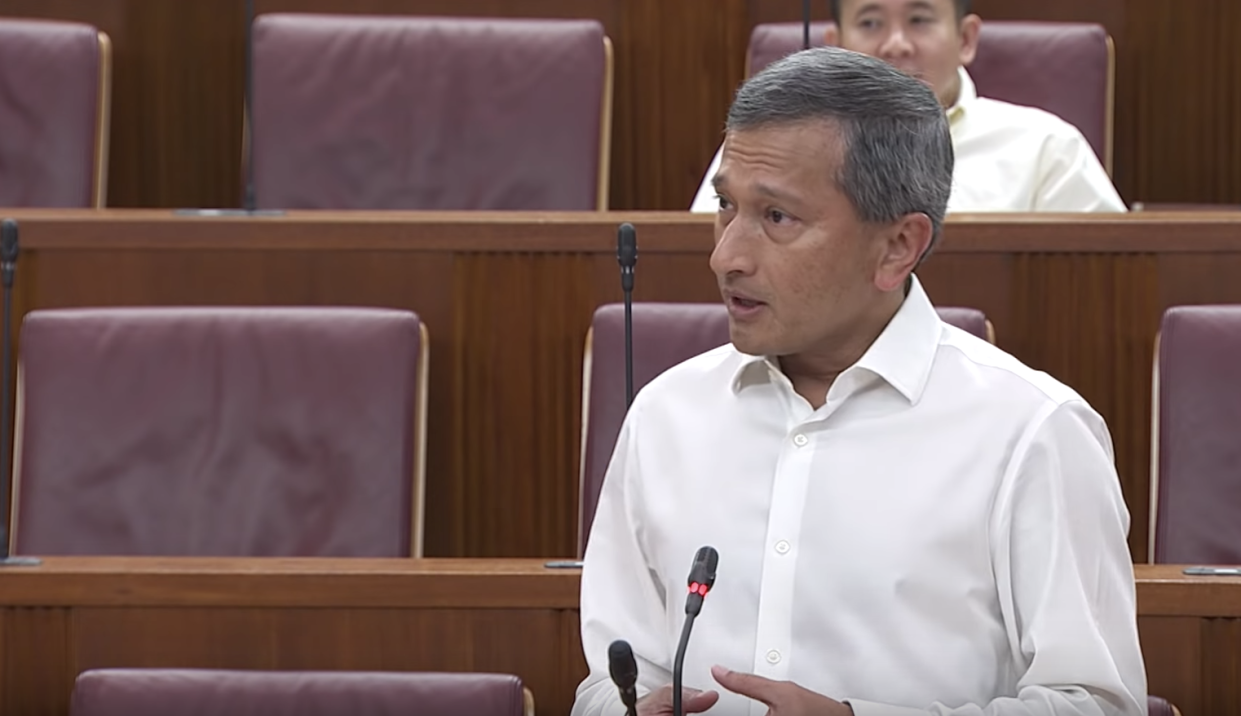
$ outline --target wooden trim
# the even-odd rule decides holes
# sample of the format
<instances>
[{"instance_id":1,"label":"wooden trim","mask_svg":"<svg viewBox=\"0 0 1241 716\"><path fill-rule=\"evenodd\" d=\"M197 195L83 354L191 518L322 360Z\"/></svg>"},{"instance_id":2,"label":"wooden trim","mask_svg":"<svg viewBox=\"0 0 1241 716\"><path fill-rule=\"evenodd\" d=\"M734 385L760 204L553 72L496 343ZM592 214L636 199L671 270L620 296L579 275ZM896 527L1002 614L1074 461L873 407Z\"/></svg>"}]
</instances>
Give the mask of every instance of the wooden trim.
<instances>
[{"instance_id":1,"label":"wooden trim","mask_svg":"<svg viewBox=\"0 0 1241 716\"><path fill-rule=\"evenodd\" d=\"M112 88L112 44L110 38L105 32L98 31L99 58L99 77L97 96L94 166L94 184L92 190L92 207L102 208L107 205L107 197L109 162Z\"/></svg>"},{"instance_id":2,"label":"wooden trim","mask_svg":"<svg viewBox=\"0 0 1241 716\"><path fill-rule=\"evenodd\" d=\"M419 316L420 347L416 368L417 399L415 409L414 461L413 486L413 502L411 514L411 557L421 558L424 552L425 532L427 426L428 416L429 370L430 341L428 326Z\"/></svg>"},{"instance_id":3,"label":"wooden trim","mask_svg":"<svg viewBox=\"0 0 1241 716\"><path fill-rule=\"evenodd\" d=\"M1113 177L1115 118L1115 101L1116 71L1115 44L1113 39L1109 33L1106 37L1107 71L1105 106L1104 166L1109 177Z\"/></svg>"},{"instance_id":4,"label":"wooden trim","mask_svg":"<svg viewBox=\"0 0 1241 716\"><path fill-rule=\"evenodd\" d=\"M988 317L985 321L985 332L987 341L993 345L996 345L996 339L995 328L991 320Z\"/></svg>"},{"instance_id":5,"label":"wooden trim","mask_svg":"<svg viewBox=\"0 0 1241 716\"><path fill-rule=\"evenodd\" d=\"M608 211L610 198L610 184L614 83L614 50L612 40L605 34L603 40L605 59L605 70L604 83L601 101L599 159L597 183L597 197L596 201L597 211Z\"/></svg>"},{"instance_id":6,"label":"wooden trim","mask_svg":"<svg viewBox=\"0 0 1241 716\"><path fill-rule=\"evenodd\" d=\"M1152 366L1151 393L1152 399L1150 445L1151 450L1150 471L1150 491L1148 511L1148 532L1147 539L1148 545L1147 562L1155 565L1156 530L1159 499L1159 459L1160 403L1159 391L1160 385L1160 356L1161 330L1156 333Z\"/></svg>"},{"instance_id":7,"label":"wooden trim","mask_svg":"<svg viewBox=\"0 0 1241 716\"><path fill-rule=\"evenodd\" d=\"M575 546L579 560L583 557L581 547L585 534L585 525L584 512L587 471L587 451L589 431L591 380L593 365L593 324L587 331L583 353L580 444L579 451L579 488L577 508L577 540Z\"/></svg>"}]
</instances>

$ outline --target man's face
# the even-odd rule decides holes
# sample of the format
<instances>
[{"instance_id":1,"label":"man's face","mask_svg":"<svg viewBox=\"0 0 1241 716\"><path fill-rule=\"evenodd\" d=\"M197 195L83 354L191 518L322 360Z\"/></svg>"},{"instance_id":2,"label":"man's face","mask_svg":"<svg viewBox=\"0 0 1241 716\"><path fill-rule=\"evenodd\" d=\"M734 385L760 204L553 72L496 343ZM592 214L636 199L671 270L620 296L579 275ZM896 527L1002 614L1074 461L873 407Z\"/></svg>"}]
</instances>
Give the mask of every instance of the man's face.
<instances>
[{"instance_id":1,"label":"man's face","mask_svg":"<svg viewBox=\"0 0 1241 716\"><path fill-rule=\"evenodd\" d=\"M980 22L977 16L971 14L958 22L954 0L841 0L838 43L841 47L883 59L904 72L920 79L932 87L942 105L949 107L956 101L960 88L958 68L973 61Z\"/></svg>"},{"instance_id":2,"label":"man's face","mask_svg":"<svg viewBox=\"0 0 1241 716\"><path fill-rule=\"evenodd\" d=\"M729 310L731 339L739 351L754 355L787 356L817 352L848 338L866 318L880 294L874 281L883 259L883 242L872 238L872 228L859 219L851 202L840 190L836 181L844 158L844 144L836 125L825 121L808 121L729 132L725 138L720 167L714 181L721 203L715 226L715 246L710 262Z\"/></svg>"}]
</instances>

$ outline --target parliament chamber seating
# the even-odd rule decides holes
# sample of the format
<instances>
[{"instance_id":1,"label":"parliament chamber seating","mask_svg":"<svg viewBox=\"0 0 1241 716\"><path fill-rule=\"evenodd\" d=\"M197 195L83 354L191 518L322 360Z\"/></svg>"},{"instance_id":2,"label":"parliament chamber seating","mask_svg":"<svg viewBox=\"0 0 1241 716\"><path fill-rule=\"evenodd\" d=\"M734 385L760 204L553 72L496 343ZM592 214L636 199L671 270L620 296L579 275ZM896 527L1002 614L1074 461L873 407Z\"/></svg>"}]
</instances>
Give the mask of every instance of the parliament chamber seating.
<instances>
[{"instance_id":1,"label":"parliament chamber seating","mask_svg":"<svg viewBox=\"0 0 1241 716\"><path fill-rule=\"evenodd\" d=\"M441 210L602 210L607 209L613 65L611 44L599 22L591 20L528 20L266 14L258 16L254 28L253 168L257 206L270 209Z\"/></svg>"},{"instance_id":2,"label":"parliament chamber seating","mask_svg":"<svg viewBox=\"0 0 1241 716\"><path fill-rule=\"evenodd\" d=\"M199 669L136 669L89 669L77 677L71 698L70 716L345 716L534 716L533 697L517 676L485 673L427 673L322 671L251 671Z\"/></svg>"},{"instance_id":3,"label":"parliament chamber seating","mask_svg":"<svg viewBox=\"0 0 1241 716\"><path fill-rule=\"evenodd\" d=\"M26 555L326 556L421 557L427 342L421 319L410 311L352 308L154 308L60 309L30 312L21 330L14 473L13 552Z\"/></svg>"},{"instance_id":4,"label":"parliament chamber seating","mask_svg":"<svg viewBox=\"0 0 1241 716\"><path fill-rule=\"evenodd\" d=\"M1115 54L1113 42L1104 27L1091 23L1043 22L983 20L976 57L968 69L980 96L1020 105L1041 108L1079 128L1110 175L1112 168L1115 80ZM804 40L802 23L768 23L755 26L751 34L746 64L748 74L752 75L776 60L802 49ZM816 22L811 24L811 45L823 46L831 22Z\"/></svg>"},{"instance_id":5,"label":"parliament chamber seating","mask_svg":"<svg viewBox=\"0 0 1241 716\"><path fill-rule=\"evenodd\" d=\"M578 557L584 555L604 478L627 410L625 388L624 304L606 304L597 309L587 335L583 363L581 464L580 469L578 516ZM683 361L729 342L728 313L723 303L657 303L637 302L632 308L633 388L635 393L661 373ZM975 308L941 307L936 309L944 321L994 344L994 330L984 314Z\"/></svg>"},{"instance_id":6,"label":"parliament chamber seating","mask_svg":"<svg viewBox=\"0 0 1241 716\"><path fill-rule=\"evenodd\" d=\"M1199 564L1241 564L1241 329L1241 305L1174 306L1164 313L1156 343L1152 388L1152 449L1150 554L1154 563Z\"/></svg>"},{"instance_id":7,"label":"parliament chamber seating","mask_svg":"<svg viewBox=\"0 0 1241 716\"><path fill-rule=\"evenodd\" d=\"M4 18L0 24L0 207L88 208L106 205L111 101L112 54L110 37L89 24Z\"/></svg>"}]
</instances>

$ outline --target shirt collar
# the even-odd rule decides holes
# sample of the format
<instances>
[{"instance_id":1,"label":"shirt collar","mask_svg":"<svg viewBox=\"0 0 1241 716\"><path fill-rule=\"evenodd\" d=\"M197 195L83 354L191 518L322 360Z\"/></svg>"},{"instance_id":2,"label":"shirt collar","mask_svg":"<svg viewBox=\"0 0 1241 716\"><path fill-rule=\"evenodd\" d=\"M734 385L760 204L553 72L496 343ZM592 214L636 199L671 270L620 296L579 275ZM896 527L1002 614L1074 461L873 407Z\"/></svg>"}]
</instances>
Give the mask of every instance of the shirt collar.
<instances>
[{"instance_id":1,"label":"shirt collar","mask_svg":"<svg viewBox=\"0 0 1241 716\"><path fill-rule=\"evenodd\" d=\"M957 120L966 112L969 105L978 98L976 85L964 66L958 68L960 86L957 100L947 111L948 119L950 123Z\"/></svg>"},{"instance_id":2,"label":"shirt collar","mask_svg":"<svg viewBox=\"0 0 1241 716\"><path fill-rule=\"evenodd\" d=\"M838 380L855 371L863 370L878 376L898 391L911 403L918 402L926 385L938 346L942 328L942 322L916 276L911 275L909 292L899 309L880 335L855 364L841 373ZM770 381L780 371L778 362L774 357L739 354L744 358L733 375L732 388L736 393L749 385Z\"/></svg>"}]
</instances>

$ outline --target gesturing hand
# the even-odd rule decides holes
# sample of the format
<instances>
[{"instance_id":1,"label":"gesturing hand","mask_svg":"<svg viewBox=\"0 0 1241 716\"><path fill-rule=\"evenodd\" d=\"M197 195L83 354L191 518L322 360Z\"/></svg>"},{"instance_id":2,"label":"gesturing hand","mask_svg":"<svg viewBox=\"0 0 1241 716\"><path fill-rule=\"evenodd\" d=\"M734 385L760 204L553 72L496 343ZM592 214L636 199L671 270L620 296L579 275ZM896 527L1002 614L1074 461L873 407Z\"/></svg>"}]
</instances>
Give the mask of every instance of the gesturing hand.
<instances>
[{"instance_id":1,"label":"gesturing hand","mask_svg":"<svg viewBox=\"0 0 1241 716\"><path fill-rule=\"evenodd\" d=\"M637 701L636 710L638 716L672 716L673 712L672 686L668 685L651 692ZM682 709L685 714L703 712L715 705L720 695L714 691L701 691L690 688L682 688Z\"/></svg>"},{"instance_id":2,"label":"gesturing hand","mask_svg":"<svg viewBox=\"0 0 1241 716\"><path fill-rule=\"evenodd\" d=\"M713 666L711 672L717 682L727 690L758 701L768 706L768 716L854 716L851 707L788 681L776 681L753 674L734 672L720 666Z\"/></svg>"}]
</instances>

